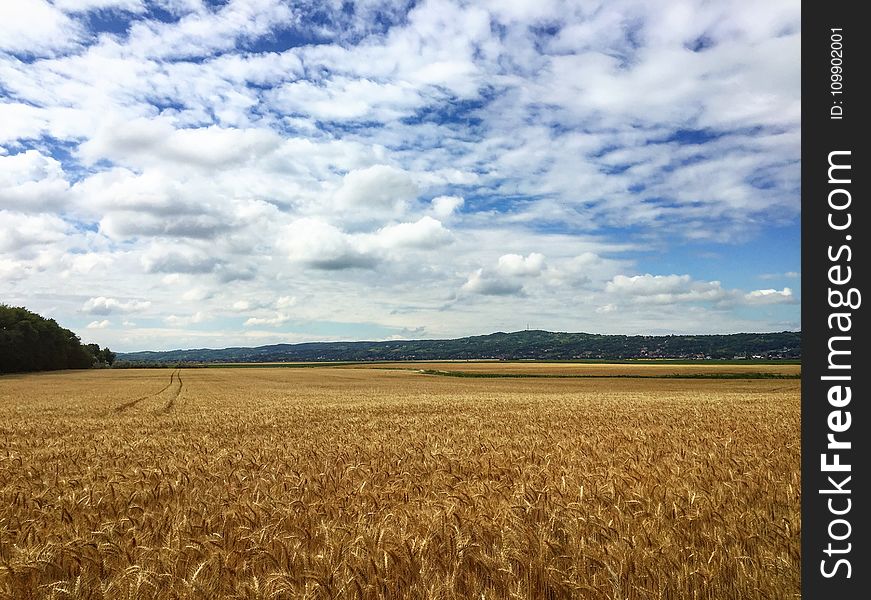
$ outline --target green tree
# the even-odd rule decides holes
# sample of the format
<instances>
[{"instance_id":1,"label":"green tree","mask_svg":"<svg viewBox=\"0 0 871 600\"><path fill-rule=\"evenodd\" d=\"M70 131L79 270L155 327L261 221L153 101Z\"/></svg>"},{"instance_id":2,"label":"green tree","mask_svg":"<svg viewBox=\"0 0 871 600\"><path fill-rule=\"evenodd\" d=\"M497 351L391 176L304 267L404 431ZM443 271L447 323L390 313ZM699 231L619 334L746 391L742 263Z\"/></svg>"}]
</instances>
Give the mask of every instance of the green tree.
<instances>
[{"instance_id":1,"label":"green tree","mask_svg":"<svg viewBox=\"0 0 871 600\"><path fill-rule=\"evenodd\" d=\"M99 360L93 352L92 346L96 346L96 352L103 353L97 345L83 346L77 335L71 331L61 327L52 319L47 319L22 307L13 307L0 303L0 373L20 372L63 369L73 369L90 368Z\"/></svg>"},{"instance_id":2,"label":"green tree","mask_svg":"<svg viewBox=\"0 0 871 600\"><path fill-rule=\"evenodd\" d=\"M116 353L112 352L108 347L102 349L101 354L101 362L105 363L106 365L111 366L114 364L116 357Z\"/></svg>"}]
</instances>

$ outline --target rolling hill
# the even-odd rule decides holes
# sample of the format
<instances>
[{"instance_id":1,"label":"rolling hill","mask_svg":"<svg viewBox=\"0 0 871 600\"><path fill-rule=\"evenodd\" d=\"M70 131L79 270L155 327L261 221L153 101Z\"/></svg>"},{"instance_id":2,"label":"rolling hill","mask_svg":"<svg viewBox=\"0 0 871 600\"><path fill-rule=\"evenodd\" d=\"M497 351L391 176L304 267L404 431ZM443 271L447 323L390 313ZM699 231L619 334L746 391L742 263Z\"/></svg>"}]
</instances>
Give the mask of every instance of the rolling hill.
<instances>
[{"instance_id":1,"label":"rolling hill","mask_svg":"<svg viewBox=\"0 0 871 600\"><path fill-rule=\"evenodd\" d=\"M143 363L216 362L377 361L410 360L460 360L483 359L516 360L520 359L537 360L616 359L641 358L729 359L742 358L795 359L801 356L801 332L745 333L722 335L629 336L580 333L561 333L533 330L508 333L497 333L453 339L301 343L217 349L199 349L119 353L118 361Z\"/></svg>"}]
</instances>

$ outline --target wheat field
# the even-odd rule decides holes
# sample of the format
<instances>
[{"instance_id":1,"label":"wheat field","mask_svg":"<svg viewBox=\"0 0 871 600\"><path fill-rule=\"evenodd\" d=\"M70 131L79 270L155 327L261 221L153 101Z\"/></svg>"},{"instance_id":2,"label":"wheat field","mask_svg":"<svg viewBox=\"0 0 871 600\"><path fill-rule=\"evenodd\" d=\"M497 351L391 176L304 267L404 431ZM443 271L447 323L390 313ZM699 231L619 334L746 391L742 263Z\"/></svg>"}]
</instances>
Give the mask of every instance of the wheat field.
<instances>
[{"instance_id":1,"label":"wheat field","mask_svg":"<svg viewBox=\"0 0 871 600\"><path fill-rule=\"evenodd\" d=\"M600 378L488 379L445 377L381 365L377 368L307 368L102 370L0 377L0 596L18 599L39 598L510 599L770 599L800 597L800 384L799 380Z\"/></svg>"}]
</instances>

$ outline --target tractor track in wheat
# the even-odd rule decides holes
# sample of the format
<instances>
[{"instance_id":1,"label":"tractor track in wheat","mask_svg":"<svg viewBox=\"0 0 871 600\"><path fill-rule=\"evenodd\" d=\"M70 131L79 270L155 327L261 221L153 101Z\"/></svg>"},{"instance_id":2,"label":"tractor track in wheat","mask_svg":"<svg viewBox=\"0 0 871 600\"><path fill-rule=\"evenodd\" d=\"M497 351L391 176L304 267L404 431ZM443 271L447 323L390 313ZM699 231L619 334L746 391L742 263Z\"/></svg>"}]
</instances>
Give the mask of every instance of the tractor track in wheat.
<instances>
[{"instance_id":1,"label":"tractor track in wheat","mask_svg":"<svg viewBox=\"0 0 871 600\"><path fill-rule=\"evenodd\" d=\"M143 396L137 398L123 403L114 408L114 412L118 413L122 413L134 407L141 402L149 399L158 397L173 385L174 381L178 378L180 383L179 370L178 368L171 373L169 382L157 392ZM180 388L176 395L177 396L180 392Z\"/></svg>"},{"instance_id":2,"label":"tractor track in wheat","mask_svg":"<svg viewBox=\"0 0 871 600\"><path fill-rule=\"evenodd\" d=\"M162 407L161 412L165 414L171 411L183 390L183 383L180 374L180 370L175 370L175 379L178 387L175 389L173 394ZM172 385L171 381L170 385Z\"/></svg>"}]
</instances>

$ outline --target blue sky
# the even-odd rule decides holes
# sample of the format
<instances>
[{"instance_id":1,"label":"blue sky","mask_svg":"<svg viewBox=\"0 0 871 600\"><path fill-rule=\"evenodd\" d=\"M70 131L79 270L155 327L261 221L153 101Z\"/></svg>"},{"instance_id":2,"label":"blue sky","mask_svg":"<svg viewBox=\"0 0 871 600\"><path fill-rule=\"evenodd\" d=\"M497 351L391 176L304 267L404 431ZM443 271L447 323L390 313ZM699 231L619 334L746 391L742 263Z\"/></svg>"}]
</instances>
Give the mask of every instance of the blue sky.
<instances>
[{"instance_id":1,"label":"blue sky","mask_svg":"<svg viewBox=\"0 0 871 600\"><path fill-rule=\"evenodd\" d=\"M0 301L48 314L86 339L123 350L215 347L318 340L450 337L526 328L609 333L719 333L800 329L800 14L798 2L559 1L285 2L278 0L33 0L0 3Z\"/></svg>"}]
</instances>

